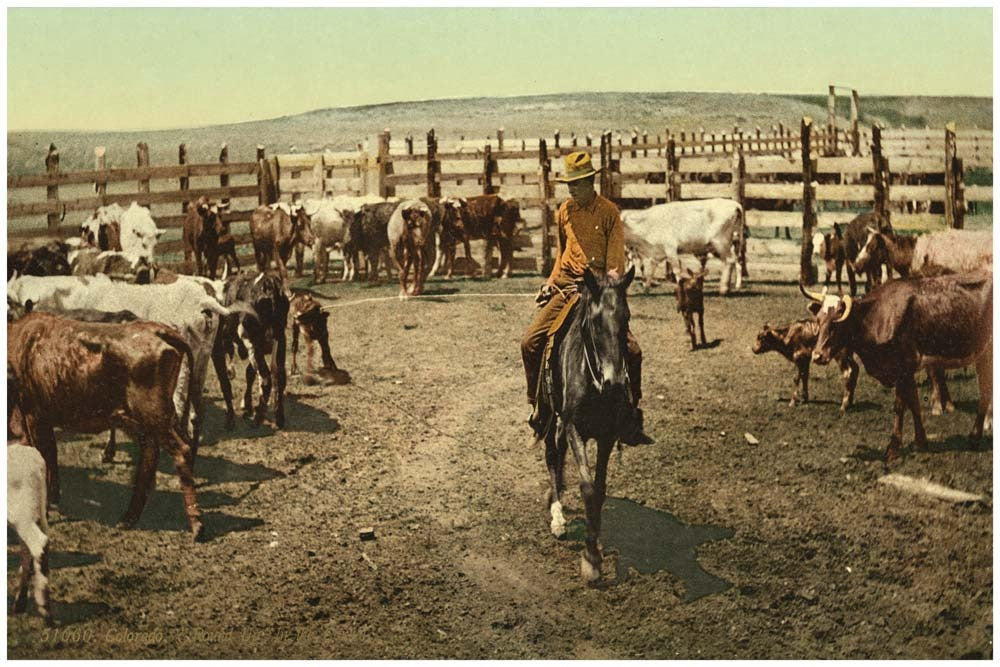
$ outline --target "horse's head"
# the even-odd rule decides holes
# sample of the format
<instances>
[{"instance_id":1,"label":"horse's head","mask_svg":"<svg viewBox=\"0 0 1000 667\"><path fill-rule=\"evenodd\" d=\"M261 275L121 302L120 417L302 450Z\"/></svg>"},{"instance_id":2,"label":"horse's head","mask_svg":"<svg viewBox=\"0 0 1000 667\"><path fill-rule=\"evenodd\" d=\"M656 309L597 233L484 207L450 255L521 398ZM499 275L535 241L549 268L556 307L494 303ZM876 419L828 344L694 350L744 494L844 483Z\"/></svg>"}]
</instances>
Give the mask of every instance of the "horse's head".
<instances>
[{"instance_id":1,"label":"horse's head","mask_svg":"<svg viewBox=\"0 0 1000 667\"><path fill-rule=\"evenodd\" d=\"M626 298L627 289L634 277L635 270L632 266L624 277L609 278L605 275L597 276L588 269L584 271L583 286L580 290L583 322L585 351L593 382L600 386L602 393L615 387L627 385L625 355L630 314Z\"/></svg>"}]
</instances>

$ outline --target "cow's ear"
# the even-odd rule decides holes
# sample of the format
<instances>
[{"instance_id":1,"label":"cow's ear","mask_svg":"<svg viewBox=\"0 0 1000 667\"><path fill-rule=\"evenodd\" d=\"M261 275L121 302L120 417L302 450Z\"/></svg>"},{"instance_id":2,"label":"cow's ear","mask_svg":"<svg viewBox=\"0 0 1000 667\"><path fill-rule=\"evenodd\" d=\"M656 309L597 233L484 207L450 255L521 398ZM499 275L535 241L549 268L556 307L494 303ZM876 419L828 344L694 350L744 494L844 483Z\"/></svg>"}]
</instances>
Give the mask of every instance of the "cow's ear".
<instances>
[{"instance_id":1,"label":"cow's ear","mask_svg":"<svg viewBox=\"0 0 1000 667\"><path fill-rule=\"evenodd\" d=\"M33 310L34 304L32 300L28 298L24 304L24 309L26 314L32 312Z\"/></svg>"},{"instance_id":2,"label":"cow's ear","mask_svg":"<svg viewBox=\"0 0 1000 667\"><path fill-rule=\"evenodd\" d=\"M822 303L816 302L811 302L807 305L807 309L815 318L820 311L822 307Z\"/></svg>"}]
</instances>

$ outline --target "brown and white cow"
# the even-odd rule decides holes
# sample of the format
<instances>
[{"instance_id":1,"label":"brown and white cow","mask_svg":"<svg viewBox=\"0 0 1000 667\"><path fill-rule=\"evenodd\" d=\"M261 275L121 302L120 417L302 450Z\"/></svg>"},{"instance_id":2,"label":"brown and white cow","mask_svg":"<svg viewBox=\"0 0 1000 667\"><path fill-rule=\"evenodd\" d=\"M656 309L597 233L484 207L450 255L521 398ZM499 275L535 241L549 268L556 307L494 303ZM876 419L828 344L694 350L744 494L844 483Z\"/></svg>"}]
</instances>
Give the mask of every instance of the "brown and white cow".
<instances>
[{"instance_id":1,"label":"brown and white cow","mask_svg":"<svg viewBox=\"0 0 1000 667\"><path fill-rule=\"evenodd\" d=\"M914 375L921 368L957 368L975 364L980 388L979 406L970 439L976 443L989 425L992 405L992 271L972 274L956 274L930 278L914 278L888 281L860 299L810 293L799 286L810 300L809 309L817 319L819 331L812 358L815 363L825 364L843 350L858 354L867 372L886 386L895 389L895 421L886 454L888 461L896 458L902 445L902 428L905 411L909 409L913 416L916 448L926 449L927 439L922 420Z\"/></svg>"},{"instance_id":2,"label":"brown and white cow","mask_svg":"<svg viewBox=\"0 0 1000 667\"><path fill-rule=\"evenodd\" d=\"M154 484L159 448L164 446L174 459L181 485L185 509L192 534L198 540L203 528L192 479L192 450L178 430L173 397L183 362L192 363L192 351L180 333L164 324L138 321L120 324L83 323L46 313L31 313L8 325L8 390L18 426L29 444L39 449L46 463L48 500L53 503L59 502L58 456L54 428L60 428L85 433L97 433L114 427L126 430L141 447L131 502L120 523L130 528L139 518Z\"/></svg>"},{"instance_id":3,"label":"brown and white cow","mask_svg":"<svg viewBox=\"0 0 1000 667\"><path fill-rule=\"evenodd\" d=\"M401 202L391 215L387 228L387 234L390 245L390 254L393 258L399 271L400 291L400 298L422 294L425 272L425 258L426 248L431 238L431 212L428 206L417 198ZM408 286L408 276L412 268L413 274L413 284Z\"/></svg>"},{"instance_id":4,"label":"brown and white cow","mask_svg":"<svg viewBox=\"0 0 1000 667\"><path fill-rule=\"evenodd\" d=\"M227 262L231 261L231 270L240 268L235 249L235 240L230 232L229 223L224 220L225 207L202 195L198 200L189 203L186 216L183 223L182 239L185 264L188 272L191 272L191 257L195 258L197 275L207 275L210 279L215 280L218 260L221 255ZM207 262L207 274L204 268Z\"/></svg>"},{"instance_id":5,"label":"brown and white cow","mask_svg":"<svg viewBox=\"0 0 1000 667\"><path fill-rule=\"evenodd\" d=\"M793 391L789 404L793 408L799 401L799 388L801 384L801 403L809 403L809 379L811 358L819 332L819 326L815 319L803 319L792 323L773 328L765 323L751 350L756 355L772 351L777 352L795 365L797 373L794 380ZM850 353L843 349L836 357L844 384L844 390L840 410L844 413L853 403L860 368Z\"/></svg>"},{"instance_id":6,"label":"brown and white cow","mask_svg":"<svg viewBox=\"0 0 1000 667\"><path fill-rule=\"evenodd\" d=\"M294 248L299 244L312 245L314 240L309 217L305 214L301 205L279 203L258 207L251 215L249 226L258 270L262 272L270 269L270 263L274 263L284 282L288 283L287 264Z\"/></svg>"}]
</instances>

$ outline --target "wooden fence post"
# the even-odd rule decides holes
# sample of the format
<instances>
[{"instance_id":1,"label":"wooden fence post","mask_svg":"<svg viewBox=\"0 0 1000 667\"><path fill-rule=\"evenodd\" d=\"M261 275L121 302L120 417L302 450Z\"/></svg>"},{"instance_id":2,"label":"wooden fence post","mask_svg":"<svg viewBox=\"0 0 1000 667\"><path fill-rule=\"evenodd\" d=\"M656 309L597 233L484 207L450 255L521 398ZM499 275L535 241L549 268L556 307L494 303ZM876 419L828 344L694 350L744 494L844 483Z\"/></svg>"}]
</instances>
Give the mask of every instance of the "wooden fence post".
<instances>
[{"instance_id":1,"label":"wooden fence post","mask_svg":"<svg viewBox=\"0 0 1000 667\"><path fill-rule=\"evenodd\" d=\"M827 117L827 141L822 154L829 155L836 155L837 146L836 135L836 109L835 105L836 95L834 85L828 85L828 92Z\"/></svg>"},{"instance_id":2,"label":"wooden fence post","mask_svg":"<svg viewBox=\"0 0 1000 667\"><path fill-rule=\"evenodd\" d=\"M229 163L228 147L226 143L222 143L219 156L219 163L225 165ZM224 188L229 186L229 174L220 174L219 179L220 187ZM221 202L224 206L229 204L230 200L228 197L221 198ZM321 192L323 191L321 187Z\"/></svg>"},{"instance_id":3,"label":"wooden fence post","mask_svg":"<svg viewBox=\"0 0 1000 667\"><path fill-rule=\"evenodd\" d=\"M955 187L953 163L956 157L956 146L955 125L952 121L945 125L944 183L945 189L944 206L945 220L948 227L955 228Z\"/></svg>"},{"instance_id":4,"label":"wooden fence post","mask_svg":"<svg viewBox=\"0 0 1000 667\"><path fill-rule=\"evenodd\" d=\"M265 205L273 203L277 201L280 195L276 181L271 172L270 163L265 154L265 148L263 144L258 144L256 154L257 159L258 195L259 205Z\"/></svg>"},{"instance_id":5,"label":"wooden fence post","mask_svg":"<svg viewBox=\"0 0 1000 667\"><path fill-rule=\"evenodd\" d=\"M644 145L648 145L648 132L644 129L642 136L642 142ZM643 155L644 157L648 156L648 148L643 148Z\"/></svg>"},{"instance_id":6,"label":"wooden fence post","mask_svg":"<svg viewBox=\"0 0 1000 667\"><path fill-rule=\"evenodd\" d=\"M592 147L592 134L588 132L586 136L586 146L588 147Z\"/></svg>"},{"instance_id":7,"label":"wooden fence post","mask_svg":"<svg viewBox=\"0 0 1000 667\"><path fill-rule=\"evenodd\" d=\"M731 163L732 185L731 198L735 201L739 203L742 208L745 204L745 160L743 154L738 149L733 153Z\"/></svg>"},{"instance_id":8,"label":"wooden fence post","mask_svg":"<svg viewBox=\"0 0 1000 667\"><path fill-rule=\"evenodd\" d=\"M178 156L179 164L182 165L187 165L187 153L186 144L182 143L179 146ZM181 176L179 180L179 189L186 192L189 188L189 178L186 176ZM182 204L182 214L186 214L189 201L183 199Z\"/></svg>"},{"instance_id":9,"label":"wooden fence post","mask_svg":"<svg viewBox=\"0 0 1000 667\"><path fill-rule=\"evenodd\" d=\"M496 162L492 157L492 149L490 144L486 143L484 147L483 180L483 194L489 195L497 193L493 185L493 177L497 166Z\"/></svg>"},{"instance_id":10,"label":"wooden fence post","mask_svg":"<svg viewBox=\"0 0 1000 667\"><path fill-rule=\"evenodd\" d=\"M636 127L631 134L631 138L630 142L633 147L638 144L638 131ZM633 148L630 153L630 158L637 158L637 152L635 148Z\"/></svg>"},{"instance_id":11,"label":"wooden fence post","mask_svg":"<svg viewBox=\"0 0 1000 667\"><path fill-rule=\"evenodd\" d=\"M46 173L51 178L56 176L59 171L59 153L54 143L51 142L45 160ZM49 213L47 216L47 225L50 230L56 230L61 220L61 213ZM47 186L47 200L52 201L59 201L58 189L58 185L51 184Z\"/></svg>"},{"instance_id":12,"label":"wooden fence post","mask_svg":"<svg viewBox=\"0 0 1000 667\"><path fill-rule=\"evenodd\" d=\"M600 194L608 199L611 196L608 177L610 172L609 167L609 152L610 148L609 144L610 136L607 130L601 133L600 156L600 163L601 167L599 185Z\"/></svg>"},{"instance_id":13,"label":"wooden fence post","mask_svg":"<svg viewBox=\"0 0 1000 667\"><path fill-rule=\"evenodd\" d=\"M550 197L554 194L550 181L551 165L547 152L547 147L544 139L540 139L538 156L539 162L539 197L541 201L542 227L542 238L540 270L541 275L548 276L552 269L553 262L551 236L553 224L553 217L549 202Z\"/></svg>"},{"instance_id":14,"label":"wooden fence post","mask_svg":"<svg viewBox=\"0 0 1000 667\"><path fill-rule=\"evenodd\" d=\"M675 140L672 136L667 143L667 202L680 200L681 185L680 180L680 174L678 170L679 162L676 150L676 145Z\"/></svg>"},{"instance_id":15,"label":"wooden fence post","mask_svg":"<svg viewBox=\"0 0 1000 667\"><path fill-rule=\"evenodd\" d=\"M571 132L571 146L575 149L578 145L578 140L576 134L575 136L575 132Z\"/></svg>"},{"instance_id":16,"label":"wooden fence post","mask_svg":"<svg viewBox=\"0 0 1000 667\"><path fill-rule=\"evenodd\" d=\"M811 132L813 120L807 116L802 119L801 126L803 189L802 247L800 258L800 283L811 286L815 282L816 272L812 260L813 249L812 244L812 238L816 228L816 214L814 209L813 164L811 154Z\"/></svg>"},{"instance_id":17,"label":"wooden fence post","mask_svg":"<svg viewBox=\"0 0 1000 667\"><path fill-rule=\"evenodd\" d=\"M405 143L408 156L409 155L413 155L414 153L413 143L413 139L412 135L411 135L404 138Z\"/></svg>"},{"instance_id":18,"label":"wooden fence post","mask_svg":"<svg viewBox=\"0 0 1000 667\"><path fill-rule=\"evenodd\" d=\"M427 197L440 197L441 193L440 180L440 174L441 164L437 157L437 142L435 132L432 128L427 134Z\"/></svg>"},{"instance_id":19,"label":"wooden fence post","mask_svg":"<svg viewBox=\"0 0 1000 667\"><path fill-rule=\"evenodd\" d=\"M379 134L378 155L377 159L378 171L378 192L380 197L385 198L391 197L395 195L395 187L387 184L387 179L386 177L393 174L393 167L390 152L390 144L391 136L388 128Z\"/></svg>"},{"instance_id":20,"label":"wooden fence post","mask_svg":"<svg viewBox=\"0 0 1000 667\"><path fill-rule=\"evenodd\" d=\"M497 133L498 151L504 151L504 127L499 127Z\"/></svg>"},{"instance_id":21,"label":"wooden fence post","mask_svg":"<svg viewBox=\"0 0 1000 667\"><path fill-rule=\"evenodd\" d=\"M955 157L952 162L952 178L954 185L954 202L953 206L954 214L954 223L953 227L956 229L964 229L965 203L964 194L965 190L964 181L963 159L959 157Z\"/></svg>"},{"instance_id":22,"label":"wooden fence post","mask_svg":"<svg viewBox=\"0 0 1000 667\"><path fill-rule=\"evenodd\" d=\"M95 171L106 171L106 147L99 146L94 148L95 158ZM104 199L107 192L107 180L102 181L95 180L95 191L101 199L102 207L106 203Z\"/></svg>"},{"instance_id":23,"label":"wooden fence post","mask_svg":"<svg viewBox=\"0 0 1000 667\"><path fill-rule=\"evenodd\" d=\"M137 155L137 167L141 169L149 167L149 161L148 144L145 142L139 142L136 147ZM150 192L150 180L147 178L138 180L138 191L142 193L146 193Z\"/></svg>"},{"instance_id":24,"label":"wooden fence post","mask_svg":"<svg viewBox=\"0 0 1000 667\"><path fill-rule=\"evenodd\" d=\"M554 147L557 156L559 155L560 143L560 130L556 129L554 132Z\"/></svg>"},{"instance_id":25,"label":"wooden fence post","mask_svg":"<svg viewBox=\"0 0 1000 667\"><path fill-rule=\"evenodd\" d=\"M860 146L859 117L859 96L857 90L851 90L851 132L852 156L861 156Z\"/></svg>"},{"instance_id":26,"label":"wooden fence post","mask_svg":"<svg viewBox=\"0 0 1000 667\"><path fill-rule=\"evenodd\" d=\"M872 144L871 149L872 155L874 192L873 209L878 218L880 231L891 231L891 223L888 210L889 190L889 174L888 159L883 156L881 142L881 127L875 123L872 127Z\"/></svg>"}]
</instances>

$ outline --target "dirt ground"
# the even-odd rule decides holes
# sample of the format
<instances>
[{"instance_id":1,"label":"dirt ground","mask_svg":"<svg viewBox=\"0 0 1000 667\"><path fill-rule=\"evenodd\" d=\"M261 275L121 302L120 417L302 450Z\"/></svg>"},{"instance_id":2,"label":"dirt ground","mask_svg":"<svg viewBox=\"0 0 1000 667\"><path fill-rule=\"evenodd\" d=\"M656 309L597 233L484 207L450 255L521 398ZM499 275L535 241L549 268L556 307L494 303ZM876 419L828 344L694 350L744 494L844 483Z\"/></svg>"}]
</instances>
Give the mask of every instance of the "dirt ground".
<instances>
[{"instance_id":1,"label":"dirt ground","mask_svg":"<svg viewBox=\"0 0 1000 667\"><path fill-rule=\"evenodd\" d=\"M125 445L113 465L100 464L101 438L62 436L63 513L52 520L54 631L36 616L8 617L8 658L992 658L992 438L976 449L967 443L978 393L973 372L959 372L950 384L959 410L927 421L932 451L911 452L889 466L877 458L888 442L893 396L862 372L854 409L839 414L840 381L834 369L813 368L812 405L788 407L793 367L774 353L755 358L749 349L762 322L782 323L805 315L805 302L791 285L750 283L740 295L706 299L706 331L715 346L691 353L672 293L662 287L631 297L632 327L644 350L644 405L654 445L629 448L611 458L608 494L670 513L686 525L719 527L731 536L699 545L696 557L703 570L732 584L721 592L685 603L685 581L666 570L615 581L615 553L606 552L603 587L587 587L579 577L579 542L551 536L543 503L547 482L542 452L529 437L518 339L534 311L530 297L461 298L463 294L534 292L539 278L525 275L506 281L431 281L428 300L350 302L395 295L396 287L325 285L319 292L334 297L330 320L334 358L354 377L351 386L317 387L289 380L286 430L240 422L233 433L225 433L218 385L210 381L207 438L197 461L198 498L206 513L207 543L190 544L176 478L162 455L156 491L135 531L114 528L129 495L134 447ZM876 482L892 471L982 495L985 502L960 505L909 494ZM582 517L580 494L572 481L566 497L570 519ZM17 563L8 537L8 597ZM637 527L649 542L664 538L655 527ZM376 538L362 542L358 532L370 526Z\"/></svg>"}]
</instances>

